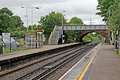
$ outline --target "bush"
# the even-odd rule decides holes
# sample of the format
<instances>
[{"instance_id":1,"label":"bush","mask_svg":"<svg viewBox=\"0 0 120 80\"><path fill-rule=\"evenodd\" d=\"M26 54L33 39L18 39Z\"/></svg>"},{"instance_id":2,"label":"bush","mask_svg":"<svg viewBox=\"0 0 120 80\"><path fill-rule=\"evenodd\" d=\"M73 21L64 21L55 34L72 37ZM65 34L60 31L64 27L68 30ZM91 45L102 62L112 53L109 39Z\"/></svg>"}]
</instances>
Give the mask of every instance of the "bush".
<instances>
[{"instance_id":1,"label":"bush","mask_svg":"<svg viewBox=\"0 0 120 80\"><path fill-rule=\"evenodd\" d=\"M117 52L118 55L120 55L120 49L118 49Z\"/></svg>"}]
</instances>

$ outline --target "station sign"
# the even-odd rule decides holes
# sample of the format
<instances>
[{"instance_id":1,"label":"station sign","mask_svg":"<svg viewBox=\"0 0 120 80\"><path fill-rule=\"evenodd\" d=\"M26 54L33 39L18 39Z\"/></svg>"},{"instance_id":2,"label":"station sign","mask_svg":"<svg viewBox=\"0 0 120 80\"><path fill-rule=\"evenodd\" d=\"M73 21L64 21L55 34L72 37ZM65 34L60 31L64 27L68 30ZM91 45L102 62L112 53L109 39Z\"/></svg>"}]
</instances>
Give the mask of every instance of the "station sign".
<instances>
[{"instance_id":1,"label":"station sign","mask_svg":"<svg viewBox=\"0 0 120 80\"><path fill-rule=\"evenodd\" d=\"M36 32L44 32L44 30L36 30Z\"/></svg>"},{"instance_id":2,"label":"station sign","mask_svg":"<svg viewBox=\"0 0 120 80\"><path fill-rule=\"evenodd\" d=\"M10 33L2 33L2 37L4 42L6 43L10 43Z\"/></svg>"}]
</instances>

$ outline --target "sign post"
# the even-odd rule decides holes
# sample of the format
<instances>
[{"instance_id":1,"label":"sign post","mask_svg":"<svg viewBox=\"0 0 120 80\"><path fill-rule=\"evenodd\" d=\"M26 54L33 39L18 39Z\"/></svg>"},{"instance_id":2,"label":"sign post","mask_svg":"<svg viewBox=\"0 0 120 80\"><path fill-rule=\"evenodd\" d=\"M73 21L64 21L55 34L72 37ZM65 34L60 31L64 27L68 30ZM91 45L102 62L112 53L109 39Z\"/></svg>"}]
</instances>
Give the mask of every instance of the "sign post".
<instances>
[{"instance_id":1,"label":"sign post","mask_svg":"<svg viewBox=\"0 0 120 80\"><path fill-rule=\"evenodd\" d=\"M3 46L2 37L0 37L0 54L3 54Z\"/></svg>"}]
</instances>

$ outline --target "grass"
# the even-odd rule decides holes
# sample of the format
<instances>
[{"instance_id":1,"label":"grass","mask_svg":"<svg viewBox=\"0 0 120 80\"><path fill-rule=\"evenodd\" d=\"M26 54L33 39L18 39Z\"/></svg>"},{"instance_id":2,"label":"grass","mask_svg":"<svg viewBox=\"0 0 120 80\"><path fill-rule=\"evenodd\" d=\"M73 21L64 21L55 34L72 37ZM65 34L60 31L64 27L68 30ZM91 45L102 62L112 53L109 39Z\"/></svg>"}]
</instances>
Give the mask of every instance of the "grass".
<instances>
[{"instance_id":1,"label":"grass","mask_svg":"<svg viewBox=\"0 0 120 80\"><path fill-rule=\"evenodd\" d=\"M24 50L28 50L28 48L18 47L18 49L17 50L13 49L11 49L11 52L21 51ZM4 55L6 53L10 53L10 49L5 49L4 51Z\"/></svg>"},{"instance_id":2,"label":"grass","mask_svg":"<svg viewBox=\"0 0 120 80\"><path fill-rule=\"evenodd\" d=\"M120 49L119 49L116 51L119 56L120 54Z\"/></svg>"}]
</instances>

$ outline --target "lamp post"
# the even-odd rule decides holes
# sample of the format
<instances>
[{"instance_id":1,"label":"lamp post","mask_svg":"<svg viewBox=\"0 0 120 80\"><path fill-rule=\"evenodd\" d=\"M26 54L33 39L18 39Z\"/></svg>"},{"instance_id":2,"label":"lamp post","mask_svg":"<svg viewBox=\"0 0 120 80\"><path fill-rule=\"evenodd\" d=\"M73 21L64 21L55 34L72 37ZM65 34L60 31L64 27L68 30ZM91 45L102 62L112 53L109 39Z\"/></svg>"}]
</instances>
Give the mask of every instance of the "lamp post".
<instances>
[{"instance_id":1,"label":"lamp post","mask_svg":"<svg viewBox=\"0 0 120 80\"><path fill-rule=\"evenodd\" d=\"M118 49L118 31L116 31L115 36L115 49Z\"/></svg>"},{"instance_id":2,"label":"lamp post","mask_svg":"<svg viewBox=\"0 0 120 80\"><path fill-rule=\"evenodd\" d=\"M64 12L65 12L67 11L63 10L62 15L62 26L63 28L64 20Z\"/></svg>"},{"instance_id":3,"label":"lamp post","mask_svg":"<svg viewBox=\"0 0 120 80\"><path fill-rule=\"evenodd\" d=\"M62 30L65 31L63 30L64 28L64 12L65 12L67 11L63 10L62 15ZM62 43L64 43L63 34L64 32L62 34Z\"/></svg>"},{"instance_id":4,"label":"lamp post","mask_svg":"<svg viewBox=\"0 0 120 80\"><path fill-rule=\"evenodd\" d=\"M3 54L3 45L2 36L0 36L0 54Z\"/></svg>"},{"instance_id":5,"label":"lamp post","mask_svg":"<svg viewBox=\"0 0 120 80\"><path fill-rule=\"evenodd\" d=\"M20 7L22 8L26 8L26 15L25 16L27 20L27 32L28 30L28 8L26 7Z\"/></svg>"},{"instance_id":6,"label":"lamp post","mask_svg":"<svg viewBox=\"0 0 120 80\"><path fill-rule=\"evenodd\" d=\"M40 8L38 7L31 7L31 21L33 26L33 8L38 9ZM33 28L32 26L32 30L33 32Z\"/></svg>"}]
</instances>

